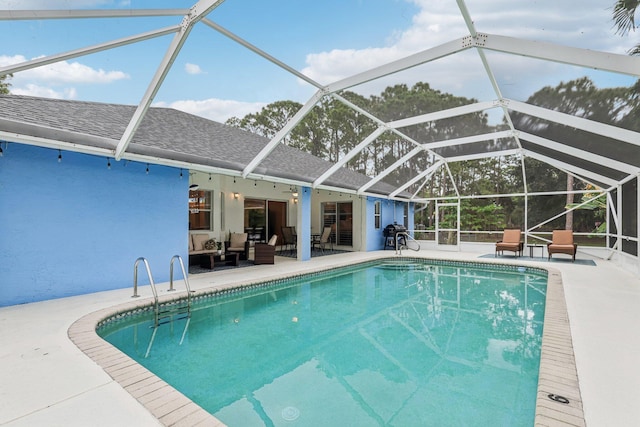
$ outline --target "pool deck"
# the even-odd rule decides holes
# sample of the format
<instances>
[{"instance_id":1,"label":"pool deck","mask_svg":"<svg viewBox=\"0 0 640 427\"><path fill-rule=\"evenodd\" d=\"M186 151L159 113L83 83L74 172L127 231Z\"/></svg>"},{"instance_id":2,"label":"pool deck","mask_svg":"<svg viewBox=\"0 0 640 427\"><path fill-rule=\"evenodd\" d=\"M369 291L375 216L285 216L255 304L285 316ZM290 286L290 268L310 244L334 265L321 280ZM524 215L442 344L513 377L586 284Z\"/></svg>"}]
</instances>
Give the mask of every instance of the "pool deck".
<instances>
[{"instance_id":1,"label":"pool deck","mask_svg":"<svg viewBox=\"0 0 640 427\"><path fill-rule=\"evenodd\" d=\"M120 425L153 426L164 425L69 339L68 330L77 320L97 311L133 301L131 288L27 304L0 308L0 361L0 426L109 426ZM586 426L636 426L640 417L640 339L637 332L640 328L640 277L622 270L611 262L596 259L597 266L577 265L571 263L519 261L523 264L554 269L561 275L568 314ZM265 265L190 276L191 289L198 290L241 282L252 282L362 261L379 256L380 252L356 253L320 257L304 262L278 257L275 265ZM432 251L404 253L425 258L493 262L475 253ZM538 425L575 425L570 416L563 422L552 415ZM150 287L139 287L140 301L151 296ZM167 295L168 284L158 284L160 296ZM551 381L571 383L570 379L564 380L560 372ZM214 425L208 420L196 420L205 425ZM559 403L552 402L550 414ZM176 287L180 290L183 282L177 280Z\"/></svg>"}]
</instances>

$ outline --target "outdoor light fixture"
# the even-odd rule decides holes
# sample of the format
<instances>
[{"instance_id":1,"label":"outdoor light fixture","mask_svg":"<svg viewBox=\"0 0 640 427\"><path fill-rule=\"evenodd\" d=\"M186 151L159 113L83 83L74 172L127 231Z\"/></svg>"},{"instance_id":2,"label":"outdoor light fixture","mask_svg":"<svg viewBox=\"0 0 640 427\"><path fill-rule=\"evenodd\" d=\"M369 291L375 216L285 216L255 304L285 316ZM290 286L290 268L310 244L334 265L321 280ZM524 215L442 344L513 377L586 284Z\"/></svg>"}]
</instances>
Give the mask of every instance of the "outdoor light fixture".
<instances>
[{"instance_id":1,"label":"outdoor light fixture","mask_svg":"<svg viewBox=\"0 0 640 427\"><path fill-rule=\"evenodd\" d=\"M108 162L107 160L107 167L110 171L111 167L110 158L107 158Z\"/></svg>"},{"instance_id":2,"label":"outdoor light fixture","mask_svg":"<svg viewBox=\"0 0 640 427\"><path fill-rule=\"evenodd\" d=\"M148 176L149 172L149 165L147 162L146 167L146 173Z\"/></svg>"},{"instance_id":3,"label":"outdoor light fixture","mask_svg":"<svg viewBox=\"0 0 640 427\"><path fill-rule=\"evenodd\" d=\"M192 184L189 186L189 190L191 191L195 191L199 189L199 185L197 184Z\"/></svg>"},{"instance_id":4,"label":"outdoor light fixture","mask_svg":"<svg viewBox=\"0 0 640 427\"><path fill-rule=\"evenodd\" d=\"M296 197L294 197L293 201L296 205L298 202L298 198Z\"/></svg>"},{"instance_id":5,"label":"outdoor light fixture","mask_svg":"<svg viewBox=\"0 0 640 427\"><path fill-rule=\"evenodd\" d=\"M58 162L61 163L62 159L62 157L61 150L57 150L59 151L58 158Z\"/></svg>"},{"instance_id":6,"label":"outdoor light fixture","mask_svg":"<svg viewBox=\"0 0 640 427\"><path fill-rule=\"evenodd\" d=\"M239 194L238 192L234 192L233 195L234 199L238 199L239 198Z\"/></svg>"}]
</instances>

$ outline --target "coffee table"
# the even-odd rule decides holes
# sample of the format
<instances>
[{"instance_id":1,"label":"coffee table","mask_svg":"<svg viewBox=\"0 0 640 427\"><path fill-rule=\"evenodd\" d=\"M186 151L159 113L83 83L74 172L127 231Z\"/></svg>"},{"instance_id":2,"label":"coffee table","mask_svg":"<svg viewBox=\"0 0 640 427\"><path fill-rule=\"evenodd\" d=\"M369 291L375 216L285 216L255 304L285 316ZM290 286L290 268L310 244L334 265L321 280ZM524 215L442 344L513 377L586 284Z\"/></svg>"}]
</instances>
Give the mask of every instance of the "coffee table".
<instances>
[{"instance_id":1,"label":"coffee table","mask_svg":"<svg viewBox=\"0 0 640 427\"><path fill-rule=\"evenodd\" d=\"M239 253L230 252L225 254L217 255L219 254L205 254L201 255L200 264L201 268L208 268L213 270L216 263L221 264L223 261L226 265L237 266L239 265Z\"/></svg>"}]
</instances>

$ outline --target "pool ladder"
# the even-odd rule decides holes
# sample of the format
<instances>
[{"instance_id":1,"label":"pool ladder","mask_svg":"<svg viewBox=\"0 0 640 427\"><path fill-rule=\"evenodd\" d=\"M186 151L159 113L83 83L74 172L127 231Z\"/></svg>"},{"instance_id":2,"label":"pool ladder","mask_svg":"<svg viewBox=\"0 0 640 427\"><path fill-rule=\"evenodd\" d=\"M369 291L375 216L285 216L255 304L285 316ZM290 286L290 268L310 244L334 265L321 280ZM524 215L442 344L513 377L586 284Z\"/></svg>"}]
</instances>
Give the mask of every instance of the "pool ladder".
<instances>
[{"instance_id":1,"label":"pool ladder","mask_svg":"<svg viewBox=\"0 0 640 427\"><path fill-rule=\"evenodd\" d=\"M158 327L163 324L187 318L180 342L181 345L185 337L187 329L189 325L191 316L191 292L187 274L182 259L179 255L175 255L171 258L170 265L170 287L168 291L175 291L173 284L174 270L174 263L177 259L180 264L187 293L187 305L177 305L179 306L169 305L167 309L161 311L160 309L157 290L151 272L148 261L143 257L138 258L135 262L134 267L134 292L131 298L139 297L137 290L138 276L138 267L140 262L144 262L154 299L154 330L146 353L145 358L149 355Z\"/></svg>"},{"instance_id":2,"label":"pool ladder","mask_svg":"<svg viewBox=\"0 0 640 427\"><path fill-rule=\"evenodd\" d=\"M419 243L412 237L407 233L405 232L398 232L395 239L396 245L396 254L402 255L402 249L410 249L415 251L419 251L421 247ZM412 241L416 243L417 247L418 248L412 248L408 246L408 241ZM398 236L402 236L405 243L403 244L399 244L399 241Z\"/></svg>"}]
</instances>

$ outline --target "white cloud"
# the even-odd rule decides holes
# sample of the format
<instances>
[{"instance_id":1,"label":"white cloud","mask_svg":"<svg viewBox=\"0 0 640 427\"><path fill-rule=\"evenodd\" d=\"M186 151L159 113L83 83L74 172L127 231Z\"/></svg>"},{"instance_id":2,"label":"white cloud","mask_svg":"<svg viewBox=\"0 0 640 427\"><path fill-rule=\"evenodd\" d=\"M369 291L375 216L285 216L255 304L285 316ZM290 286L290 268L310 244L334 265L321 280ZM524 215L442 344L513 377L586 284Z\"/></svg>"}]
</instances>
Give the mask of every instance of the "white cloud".
<instances>
[{"instance_id":1,"label":"white cloud","mask_svg":"<svg viewBox=\"0 0 640 427\"><path fill-rule=\"evenodd\" d=\"M198 74L202 74L203 72L199 65L190 63L186 63L185 66L185 71L189 74L195 75Z\"/></svg>"},{"instance_id":2,"label":"white cloud","mask_svg":"<svg viewBox=\"0 0 640 427\"><path fill-rule=\"evenodd\" d=\"M27 81L32 80L51 84L72 83L105 84L124 79L128 79L129 75L121 71L106 71L102 69L95 69L86 65L76 62L61 61L56 63L50 64L27 70L14 74L14 79ZM0 58L0 66L7 66L27 61L25 57L21 55L9 56L2 55Z\"/></svg>"},{"instance_id":3,"label":"white cloud","mask_svg":"<svg viewBox=\"0 0 640 427\"><path fill-rule=\"evenodd\" d=\"M60 99L75 99L77 96L77 92L75 88L66 88L61 91L56 91L49 87L38 86L34 84L29 84L19 87L11 87L11 93L15 95L21 95L38 97Z\"/></svg>"},{"instance_id":4,"label":"white cloud","mask_svg":"<svg viewBox=\"0 0 640 427\"><path fill-rule=\"evenodd\" d=\"M633 42L617 36L612 28L610 4L603 5L602 0L585 0L580 3L579 14L575 3L555 0L539 0L535 2L515 2L511 0L467 0L466 4L473 24L478 32L555 43L568 46L625 54ZM459 39L470 34L460 10L452 0L407 0L421 8L414 16L410 27L393 34L387 45L362 49L338 49L307 54L305 67L302 72L322 84L327 84L430 48ZM390 84L403 83L410 85L418 81L428 82L433 88L464 96L485 99L496 98L477 52L470 51L457 53L379 80L352 89L366 96L379 93ZM587 74L588 70L509 55L488 52L489 63L498 79L514 79L507 84L518 87L520 95L529 94L545 85L557 84L561 81Z\"/></svg>"},{"instance_id":5,"label":"white cloud","mask_svg":"<svg viewBox=\"0 0 640 427\"><path fill-rule=\"evenodd\" d=\"M36 68L15 73L13 77L9 82L11 84L10 91L14 94L63 99L73 99L77 97L77 89L73 87L60 87L72 84L108 84L115 81L130 78L126 73L119 71L107 71L100 69L95 69L78 62L71 62L64 61L47 65ZM21 55L9 56L0 54L0 68L24 62L28 59Z\"/></svg>"},{"instance_id":6,"label":"white cloud","mask_svg":"<svg viewBox=\"0 0 640 427\"><path fill-rule=\"evenodd\" d=\"M263 103L251 103L229 100L224 100L211 98L203 100L182 100L169 103L163 102L154 103L153 107L167 107L172 108L219 122L224 123L228 118L235 117L241 118L248 114L260 111L266 105Z\"/></svg>"}]
</instances>

